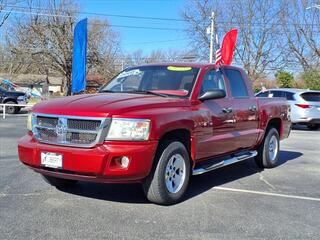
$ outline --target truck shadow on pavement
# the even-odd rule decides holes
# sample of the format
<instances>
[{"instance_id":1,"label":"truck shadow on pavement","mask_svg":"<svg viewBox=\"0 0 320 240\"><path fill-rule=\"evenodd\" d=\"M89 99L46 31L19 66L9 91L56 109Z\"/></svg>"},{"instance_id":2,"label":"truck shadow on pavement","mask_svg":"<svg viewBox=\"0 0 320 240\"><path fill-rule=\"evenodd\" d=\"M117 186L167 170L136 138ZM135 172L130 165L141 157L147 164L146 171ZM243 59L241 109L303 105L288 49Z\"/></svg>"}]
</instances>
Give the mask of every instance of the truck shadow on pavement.
<instances>
[{"instance_id":1,"label":"truck shadow on pavement","mask_svg":"<svg viewBox=\"0 0 320 240\"><path fill-rule=\"evenodd\" d=\"M71 194L84 197L108 201L128 203L139 204L151 203L145 198L140 184L104 184L85 182L81 182L71 188L58 188L62 191ZM187 192L183 201L186 201L215 187L258 173L264 170L257 167L254 160L248 160L241 162L201 175L192 177ZM280 151L280 160L279 165L283 165L288 161L294 160L302 156L302 153L293 151Z\"/></svg>"}]
</instances>

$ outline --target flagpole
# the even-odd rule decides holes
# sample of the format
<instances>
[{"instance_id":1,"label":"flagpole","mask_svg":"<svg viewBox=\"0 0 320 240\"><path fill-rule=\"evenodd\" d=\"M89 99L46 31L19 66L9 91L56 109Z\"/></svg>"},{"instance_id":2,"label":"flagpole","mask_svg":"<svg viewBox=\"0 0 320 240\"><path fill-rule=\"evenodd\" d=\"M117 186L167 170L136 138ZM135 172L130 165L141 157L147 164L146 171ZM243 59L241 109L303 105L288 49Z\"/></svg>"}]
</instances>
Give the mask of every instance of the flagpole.
<instances>
[{"instance_id":1,"label":"flagpole","mask_svg":"<svg viewBox=\"0 0 320 240\"><path fill-rule=\"evenodd\" d=\"M211 15L211 16L210 20L211 18L211 23L210 38L210 55L209 62L212 63L213 63L213 59L214 45L214 20L215 16L213 15L215 15L213 11Z\"/></svg>"}]
</instances>

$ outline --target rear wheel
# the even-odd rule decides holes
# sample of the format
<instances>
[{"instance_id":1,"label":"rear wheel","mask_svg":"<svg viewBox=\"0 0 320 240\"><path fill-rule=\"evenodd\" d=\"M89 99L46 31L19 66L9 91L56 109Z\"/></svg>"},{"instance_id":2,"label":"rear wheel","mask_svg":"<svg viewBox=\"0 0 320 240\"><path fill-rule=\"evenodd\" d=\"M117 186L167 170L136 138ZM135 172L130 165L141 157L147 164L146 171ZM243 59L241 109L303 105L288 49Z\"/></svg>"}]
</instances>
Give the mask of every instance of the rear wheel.
<instances>
[{"instance_id":1,"label":"rear wheel","mask_svg":"<svg viewBox=\"0 0 320 240\"><path fill-rule=\"evenodd\" d=\"M279 133L278 132L275 128L270 128L266 134L266 135L263 141L258 149L258 155L255 157L255 161L257 165L261 168L272 168L276 166L278 162L280 149Z\"/></svg>"},{"instance_id":2,"label":"rear wheel","mask_svg":"<svg viewBox=\"0 0 320 240\"><path fill-rule=\"evenodd\" d=\"M48 183L53 186L58 187L70 187L76 184L79 181L75 180L65 179L53 177L52 176L42 175L43 179Z\"/></svg>"},{"instance_id":3,"label":"rear wheel","mask_svg":"<svg viewBox=\"0 0 320 240\"><path fill-rule=\"evenodd\" d=\"M10 114L14 114L19 112L19 108L15 106L6 106L6 113ZM9 101L4 104L16 104L16 102L10 101Z\"/></svg>"},{"instance_id":4,"label":"rear wheel","mask_svg":"<svg viewBox=\"0 0 320 240\"><path fill-rule=\"evenodd\" d=\"M308 124L307 127L311 130L316 130L320 129L320 124Z\"/></svg>"},{"instance_id":5,"label":"rear wheel","mask_svg":"<svg viewBox=\"0 0 320 240\"><path fill-rule=\"evenodd\" d=\"M161 146L156 157L154 166L153 170L143 183L143 187L145 194L149 201L159 204L166 205L173 204L179 202L182 198L187 188L190 176L190 160L188 152L185 146L180 142L174 141L170 141L172 142L167 142Z\"/></svg>"}]
</instances>

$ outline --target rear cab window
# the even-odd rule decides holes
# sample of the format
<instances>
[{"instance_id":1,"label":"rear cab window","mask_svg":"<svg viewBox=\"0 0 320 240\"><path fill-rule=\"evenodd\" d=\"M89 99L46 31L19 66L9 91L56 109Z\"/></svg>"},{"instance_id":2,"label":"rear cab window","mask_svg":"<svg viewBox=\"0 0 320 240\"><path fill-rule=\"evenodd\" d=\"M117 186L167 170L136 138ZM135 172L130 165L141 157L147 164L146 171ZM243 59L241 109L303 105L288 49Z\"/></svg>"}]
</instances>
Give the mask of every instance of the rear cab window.
<instances>
[{"instance_id":1,"label":"rear cab window","mask_svg":"<svg viewBox=\"0 0 320 240\"><path fill-rule=\"evenodd\" d=\"M314 102L320 102L320 92L306 92L304 93L303 93L300 95L304 100Z\"/></svg>"},{"instance_id":2,"label":"rear cab window","mask_svg":"<svg viewBox=\"0 0 320 240\"><path fill-rule=\"evenodd\" d=\"M225 71L225 73L227 77L229 80L231 91L231 95L236 98L239 97L249 97L248 90L245 82L242 76L241 72L235 69L230 69L226 68Z\"/></svg>"}]
</instances>

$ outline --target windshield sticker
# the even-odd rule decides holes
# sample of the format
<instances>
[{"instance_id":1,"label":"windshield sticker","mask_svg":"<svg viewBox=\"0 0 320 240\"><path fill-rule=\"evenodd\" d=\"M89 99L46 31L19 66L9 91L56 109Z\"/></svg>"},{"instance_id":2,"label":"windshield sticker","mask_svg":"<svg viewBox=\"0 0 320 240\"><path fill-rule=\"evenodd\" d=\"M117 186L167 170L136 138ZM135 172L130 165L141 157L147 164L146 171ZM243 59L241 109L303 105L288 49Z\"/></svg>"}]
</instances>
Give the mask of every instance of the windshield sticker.
<instances>
[{"instance_id":1,"label":"windshield sticker","mask_svg":"<svg viewBox=\"0 0 320 240\"><path fill-rule=\"evenodd\" d=\"M120 73L117 78L122 78L130 76L138 75L142 72L138 69L133 69L135 70L132 70L125 72Z\"/></svg>"},{"instance_id":2,"label":"windshield sticker","mask_svg":"<svg viewBox=\"0 0 320 240\"><path fill-rule=\"evenodd\" d=\"M188 71L192 70L192 67L187 67L173 66L169 66L168 65L167 70L174 71Z\"/></svg>"}]
</instances>

